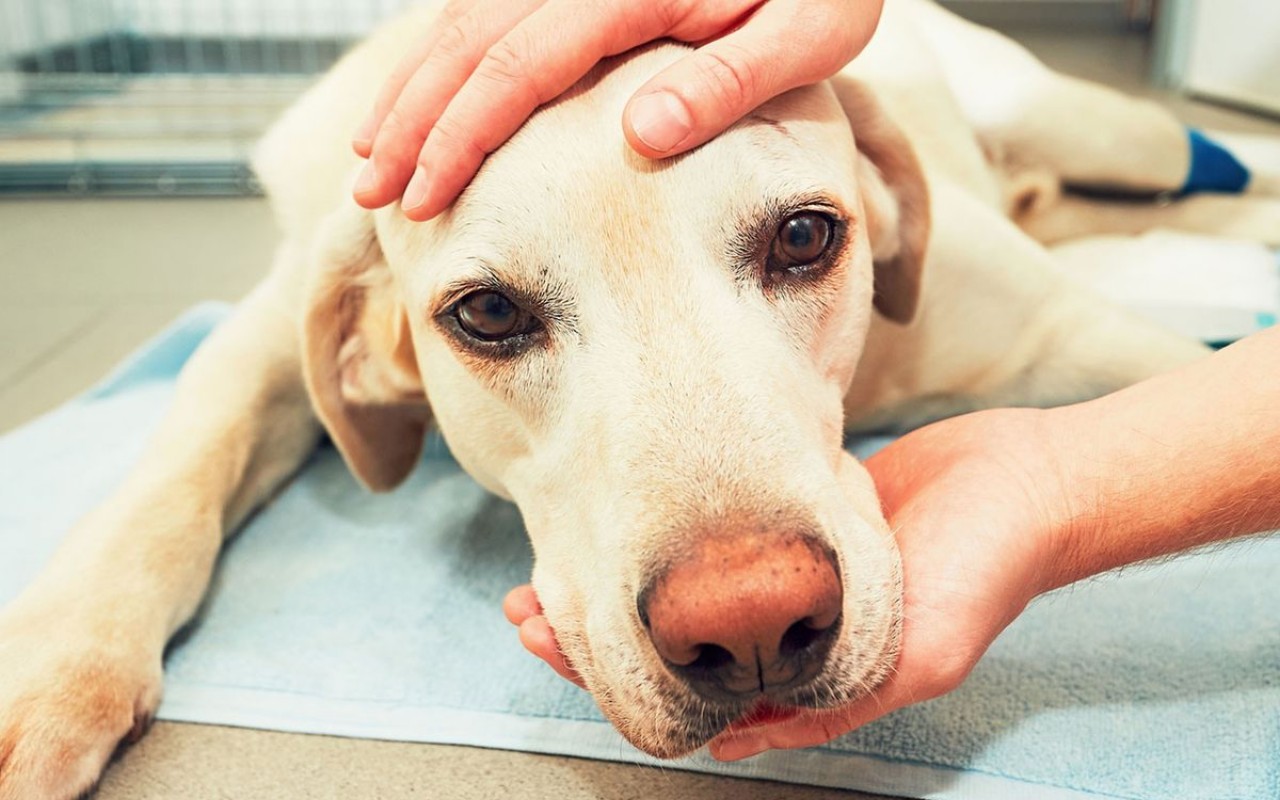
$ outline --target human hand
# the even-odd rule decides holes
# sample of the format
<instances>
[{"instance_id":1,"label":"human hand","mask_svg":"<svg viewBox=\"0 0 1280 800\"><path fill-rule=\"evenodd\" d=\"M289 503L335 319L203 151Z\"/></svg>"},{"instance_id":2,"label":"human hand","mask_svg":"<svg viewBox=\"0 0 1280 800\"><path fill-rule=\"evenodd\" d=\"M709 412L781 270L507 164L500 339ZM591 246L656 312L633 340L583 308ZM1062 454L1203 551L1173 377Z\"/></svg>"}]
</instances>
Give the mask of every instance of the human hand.
<instances>
[{"instance_id":1,"label":"human hand","mask_svg":"<svg viewBox=\"0 0 1280 800\"><path fill-rule=\"evenodd\" d=\"M526 584L512 589L504 599L503 608L507 619L519 628L520 641L529 652L547 662L558 674L582 688L586 688L583 681L561 652L553 631L546 619L533 587Z\"/></svg>"},{"instance_id":2,"label":"human hand","mask_svg":"<svg viewBox=\"0 0 1280 800\"><path fill-rule=\"evenodd\" d=\"M1064 476L1053 466L1058 434L1039 410L1007 409L981 412L936 423L902 438L866 462L901 550L905 585L904 628L900 656L893 675L872 694L844 708L739 723L717 737L710 745L712 755L721 760L739 760L771 748L801 748L826 742L901 707L945 694L960 685L997 635L1040 593L1063 583L1057 549L1068 538L1060 533L1073 516ZM561 653L531 586L520 586L507 596L504 606L508 619L519 627L523 645L567 679L583 684Z\"/></svg>"},{"instance_id":3,"label":"human hand","mask_svg":"<svg viewBox=\"0 0 1280 800\"><path fill-rule=\"evenodd\" d=\"M624 109L623 132L634 149L651 159L678 154L707 141L763 102L789 89L830 77L864 48L877 24L883 0L695 0L571 2L567 0L451 0L428 31L388 78L377 99L374 110L355 135L354 149L369 160L354 189L356 200L366 208L382 207L403 196L402 209L411 220L427 220L446 208L478 170L484 158L516 131L536 108L571 87L600 60L663 37L702 45L640 87Z\"/></svg>"},{"instance_id":4,"label":"human hand","mask_svg":"<svg viewBox=\"0 0 1280 800\"><path fill-rule=\"evenodd\" d=\"M1064 478L1054 466L1055 436L1040 410L1008 409L981 412L936 423L900 439L866 461L901 551L904 576L904 629L896 670L871 694L840 709L802 713L771 722L735 724L710 743L712 756L725 761L745 758L768 749L799 748L822 744L902 707L944 695L960 685L999 633L1020 614L1033 597L1062 583L1055 569L1061 526L1073 518Z\"/></svg>"}]
</instances>

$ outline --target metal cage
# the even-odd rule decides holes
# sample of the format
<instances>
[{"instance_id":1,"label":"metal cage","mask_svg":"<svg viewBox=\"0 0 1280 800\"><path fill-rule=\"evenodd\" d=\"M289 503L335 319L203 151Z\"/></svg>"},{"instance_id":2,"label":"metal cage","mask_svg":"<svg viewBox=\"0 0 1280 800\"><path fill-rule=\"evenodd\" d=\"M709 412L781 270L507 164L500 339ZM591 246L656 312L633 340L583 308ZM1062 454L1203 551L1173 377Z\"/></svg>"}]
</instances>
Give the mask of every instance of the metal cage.
<instances>
[{"instance_id":1,"label":"metal cage","mask_svg":"<svg viewBox=\"0 0 1280 800\"><path fill-rule=\"evenodd\" d=\"M258 191L246 164L250 146L280 110L358 38L409 0L0 0L0 193L249 194Z\"/></svg>"}]
</instances>

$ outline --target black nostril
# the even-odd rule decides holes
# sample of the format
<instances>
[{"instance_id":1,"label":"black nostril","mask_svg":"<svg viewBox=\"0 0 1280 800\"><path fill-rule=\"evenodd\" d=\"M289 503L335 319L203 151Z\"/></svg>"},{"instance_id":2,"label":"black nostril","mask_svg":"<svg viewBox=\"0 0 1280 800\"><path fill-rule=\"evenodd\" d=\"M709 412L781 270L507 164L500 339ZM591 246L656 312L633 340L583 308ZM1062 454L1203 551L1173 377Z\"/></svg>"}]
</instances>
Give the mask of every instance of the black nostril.
<instances>
[{"instance_id":1,"label":"black nostril","mask_svg":"<svg viewBox=\"0 0 1280 800\"><path fill-rule=\"evenodd\" d=\"M725 648L714 644L701 644L696 646L699 652L697 658L685 667L705 671L715 671L728 666L734 662L734 656Z\"/></svg>"},{"instance_id":2,"label":"black nostril","mask_svg":"<svg viewBox=\"0 0 1280 800\"><path fill-rule=\"evenodd\" d=\"M779 646L780 653L784 655L790 655L804 650L818 638L820 632L808 626L805 622L801 621L790 626L783 636Z\"/></svg>"},{"instance_id":3,"label":"black nostril","mask_svg":"<svg viewBox=\"0 0 1280 800\"><path fill-rule=\"evenodd\" d=\"M797 655L812 647L836 628L839 618L833 624L823 628L816 628L811 626L809 619L800 620L789 627L784 634L779 644L779 654L785 657Z\"/></svg>"}]
</instances>

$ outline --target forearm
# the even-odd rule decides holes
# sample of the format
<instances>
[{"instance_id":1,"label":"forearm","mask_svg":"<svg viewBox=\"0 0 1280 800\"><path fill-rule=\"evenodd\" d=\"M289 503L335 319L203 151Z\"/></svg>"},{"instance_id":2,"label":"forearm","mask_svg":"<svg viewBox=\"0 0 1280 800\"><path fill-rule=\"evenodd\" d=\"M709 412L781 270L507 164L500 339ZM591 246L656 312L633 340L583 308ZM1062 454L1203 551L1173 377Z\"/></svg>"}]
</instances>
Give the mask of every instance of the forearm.
<instances>
[{"instance_id":1,"label":"forearm","mask_svg":"<svg viewBox=\"0 0 1280 800\"><path fill-rule=\"evenodd\" d=\"M1054 536L1052 580L1053 588L1119 566L1242 535L1280 528L1280 328L1248 338L1206 359L1097 400L1046 413L1046 421L1058 446L1060 475L1067 490L1067 510Z\"/></svg>"}]
</instances>

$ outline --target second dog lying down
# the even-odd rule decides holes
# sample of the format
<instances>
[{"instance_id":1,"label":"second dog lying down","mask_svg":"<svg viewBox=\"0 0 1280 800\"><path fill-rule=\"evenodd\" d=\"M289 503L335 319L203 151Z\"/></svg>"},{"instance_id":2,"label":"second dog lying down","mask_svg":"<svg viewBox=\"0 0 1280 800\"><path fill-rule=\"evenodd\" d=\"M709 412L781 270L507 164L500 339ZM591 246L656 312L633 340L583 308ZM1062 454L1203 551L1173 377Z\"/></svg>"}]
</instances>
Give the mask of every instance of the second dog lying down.
<instances>
[{"instance_id":1,"label":"second dog lying down","mask_svg":"<svg viewBox=\"0 0 1280 800\"><path fill-rule=\"evenodd\" d=\"M185 369L173 409L143 461L113 499L81 523L40 579L0 616L0 641L24 657L0 660L0 798L69 797L93 782L118 740L141 727L159 700L164 642L196 609L223 539L295 469L325 430L361 480L376 491L394 486L415 466L427 425L438 424L457 458L481 484L519 504L537 556L533 580L564 650L607 715L635 746L661 757L691 752L758 704L828 708L868 692L892 667L901 622L898 554L867 473L841 447L847 429L909 426L981 406L1063 403L1108 391L1201 356L1203 349L1107 306L1063 280L1036 239L1178 222L1213 230L1225 223L1260 239L1280 235L1280 203L1264 196L1190 198L1167 206L1119 205L1106 215L1058 191L1063 183L1155 192L1181 188L1192 163L1184 129L1161 109L1049 72L1014 44L918 0L889 0L878 39L842 76L779 97L697 152L662 164L634 157L615 128L624 101L645 77L682 54L677 45L652 46L608 62L533 118L485 167L451 210L428 224L409 223L395 210L367 213L350 202L349 132L422 18L394 24L354 52L288 112L263 143L256 161L285 235L274 269Z\"/></svg>"}]
</instances>

